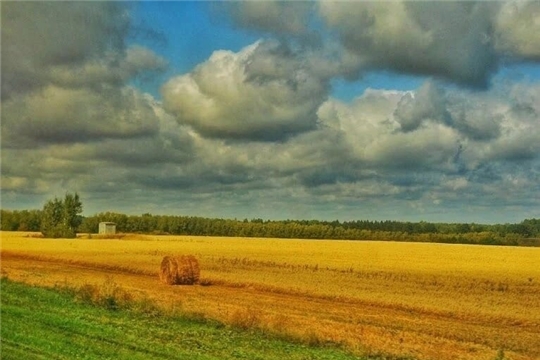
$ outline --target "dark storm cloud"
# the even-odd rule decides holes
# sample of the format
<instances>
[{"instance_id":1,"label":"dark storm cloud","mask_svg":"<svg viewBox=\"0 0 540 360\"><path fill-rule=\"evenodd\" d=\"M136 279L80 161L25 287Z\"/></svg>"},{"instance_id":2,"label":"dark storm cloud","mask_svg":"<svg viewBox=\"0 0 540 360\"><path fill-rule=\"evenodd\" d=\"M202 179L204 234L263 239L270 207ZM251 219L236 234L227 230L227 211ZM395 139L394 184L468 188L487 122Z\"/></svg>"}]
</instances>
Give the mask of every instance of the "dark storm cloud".
<instances>
[{"instance_id":1,"label":"dark storm cloud","mask_svg":"<svg viewBox=\"0 0 540 360\"><path fill-rule=\"evenodd\" d=\"M85 190L96 184L105 188L127 189L129 172L125 168L163 163L182 163L191 160L190 138L185 130L178 127L151 96L127 85L131 81L148 73L164 70L168 63L150 50L140 46L125 46L125 39L131 26L127 4L98 2L8 2L2 5L2 120L1 124L2 150L2 193L52 194L62 189Z\"/></svg>"},{"instance_id":2,"label":"dark storm cloud","mask_svg":"<svg viewBox=\"0 0 540 360\"><path fill-rule=\"evenodd\" d=\"M105 57L109 51L120 52L124 51L124 38L127 33L129 21L125 7L119 3L103 2L7 2L2 4L2 99L17 93L26 93L49 83L54 76L50 72L53 67L69 67L78 66L87 62Z\"/></svg>"},{"instance_id":3,"label":"dark storm cloud","mask_svg":"<svg viewBox=\"0 0 540 360\"><path fill-rule=\"evenodd\" d=\"M190 173L186 174L168 174L164 176L161 174L152 174L148 173L135 180L146 188L152 189L173 190L173 189L185 191L185 190L194 191L205 192L224 191L244 189L243 185L252 181L244 172L230 173L216 172L208 171L203 174Z\"/></svg>"},{"instance_id":4,"label":"dark storm cloud","mask_svg":"<svg viewBox=\"0 0 540 360\"><path fill-rule=\"evenodd\" d=\"M302 185L308 188L317 187L323 185L330 185L340 183L353 183L365 179L358 167L354 166L346 167L333 164L328 164L328 166L312 169L297 173L296 177Z\"/></svg>"},{"instance_id":5,"label":"dark storm cloud","mask_svg":"<svg viewBox=\"0 0 540 360\"><path fill-rule=\"evenodd\" d=\"M91 147L87 150L91 158L93 158L113 163L123 167L131 167L135 168L140 167L157 168L174 164L183 164L188 163L193 160L194 155L194 151L191 139L187 136L180 137L176 136L172 137L162 133L155 136L136 139L109 139L101 142L99 146Z\"/></svg>"},{"instance_id":6,"label":"dark storm cloud","mask_svg":"<svg viewBox=\"0 0 540 360\"><path fill-rule=\"evenodd\" d=\"M120 89L113 89L99 93L84 89L67 89L55 87L48 87L41 91L23 96L14 97L5 103L3 111L2 132L2 139L5 147L15 147L22 146L26 147L39 146L43 144L88 142L106 138L134 138L151 135L158 131L157 119L149 100L133 89L128 88Z\"/></svg>"},{"instance_id":7,"label":"dark storm cloud","mask_svg":"<svg viewBox=\"0 0 540 360\"><path fill-rule=\"evenodd\" d=\"M323 1L320 5L320 12L329 27L338 31L343 44L347 49L358 57L359 70L373 68L386 69L409 74L428 75L444 78L463 85L486 88L490 77L497 67L498 60L490 40L493 34L491 20L499 5L495 3L452 2L341 2Z\"/></svg>"},{"instance_id":8,"label":"dark storm cloud","mask_svg":"<svg viewBox=\"0 0 540 360\"><path fill-rule=\"evenodd\" d=\"M229 13L235 23L245 28L259 30L274 34L283 41L298 38L299 34L316 34L318 50L328 56L330 52L339 53L339 63L332 64L334 77L340 75L347 79L356 80L360 74L374 69L387 70L409 74L430 76L446 80L468 87L486 89L490 84L491 78L502 63L509 61L540 61L540 25L537 20L540 16L540 4L536 1L518 1L496 2L474 1L435 1L349 2L322 0L316 3L288 2L243 2L230 4ZM343 49L328 45L336 32ZM317 21L306 21L318 17L323 21L323 26Z\"/></svg>"},{"instance_id":9,"label":"dark storm cloud","mask_svg":"<svg viewBox=\"0 0 540 360\"><path fill-rule=\"evenodd\" d=\"M4 147L16 147L29 148L58 143L92 142L108 138L139 138L156 134L158 130L158 120L154 110L153 99L126 85L129 81L150 71L163 71L167 62L148 49L138 46L126 47L123 41L129 30L129 18L128 9L124 4L99 2L8 2L2 5L2 142Z\"/></svg>"}]
</instances>

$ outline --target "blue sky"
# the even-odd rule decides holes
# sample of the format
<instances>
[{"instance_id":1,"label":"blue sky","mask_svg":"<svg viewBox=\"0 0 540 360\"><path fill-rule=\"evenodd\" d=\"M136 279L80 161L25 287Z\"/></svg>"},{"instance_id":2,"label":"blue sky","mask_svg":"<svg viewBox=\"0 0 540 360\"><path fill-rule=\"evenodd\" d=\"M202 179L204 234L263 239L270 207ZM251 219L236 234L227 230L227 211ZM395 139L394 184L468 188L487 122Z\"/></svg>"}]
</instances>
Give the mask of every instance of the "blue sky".
<instances>
[{"instance_id":1,"label":"blue sky","mask_svg":"<svg viewBox=\"0 0 540 360\"><path fill-rule=\"evenodd\" d=\"M150 92L156 97L160 97L159 88L168 77L189 72L200 63L204 62L216 49L225 49L236 51L260 39L256 34L235 29L228 19L218 16L218 10L214 10L216 3L204 1L174 1L170 2L156 1L133 2L131 15L135 30L130 43L135 44L142 44L152 49L167 60L169 64L169 69L154 80L154 84L142 84L141 87ZM159 36L145 35L146 32L156 32Z\"/></svg>"},{"instance_id":2,"label":"blue sky","mask_svg":"<svg viewBox=\"0 0 540 360\"><path fill-rule=\"evenodd\" d=\"M142 44L152 49L170 63L168 71L155 77L150 81L136 84L159 99L159 89L165 79L173 75L183 74L191 71L194 67L203 62L217 49L224 49L237 51L267 35L260 31L237 28L227 17L219 12L223 10L220 5L209 1L175 1L171 2L151 1L133 2L132 17L135 30L133 38L129 41L133 44ZM360 94L367 88L407 90L412 90L418 87L426 78L384 71L374 71L364 75L361 81L347 81L341 78L334 79L332 83L332 95L345 101L349 101ZM158 36L145 34L148 30L158 33ZM529 71L538 71L534 65Z\"/></svg>"},{"instance_id":3,"label":"blue sky","mask_svg":"<svg viewBox=\"0 0 540 360\"><path fill-rule=\"evenodd\" d=\"M191 215L230 218L356 219L459 222L514 222L540 216L540 27L540 3L533 1L479 2L334 2L325 0L309 2L42 2L2 2L2 209L40 208L46 199L72 191L80 192L87 214L105 211Z\"/></svg>"}]
</instances>

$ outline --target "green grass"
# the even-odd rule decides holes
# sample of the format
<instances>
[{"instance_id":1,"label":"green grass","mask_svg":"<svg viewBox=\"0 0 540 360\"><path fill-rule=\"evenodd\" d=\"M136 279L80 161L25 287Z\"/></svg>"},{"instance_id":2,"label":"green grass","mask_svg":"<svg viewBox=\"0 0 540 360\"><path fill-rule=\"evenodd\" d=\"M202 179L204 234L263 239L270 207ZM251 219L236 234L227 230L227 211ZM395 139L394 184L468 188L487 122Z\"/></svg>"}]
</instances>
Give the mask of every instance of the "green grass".
<instances>
[{"instance_id":1,"label":"green grass","mask_svg":"<svg viewBox=\"0 0 540 360\"><path fill-rule=\"evenodd\" d=\"M310 346L273 337L254 331L244 331L206 320L196 319L152 311L140 311L133 308L100 306L82 301L76 301L77 293L29 286L2 278L1 283L1 358L5 360L14 359L192 359L248 359L252 360L261 359L360 359L339 348L326 346Z\"/></svg>"}]
</instances>

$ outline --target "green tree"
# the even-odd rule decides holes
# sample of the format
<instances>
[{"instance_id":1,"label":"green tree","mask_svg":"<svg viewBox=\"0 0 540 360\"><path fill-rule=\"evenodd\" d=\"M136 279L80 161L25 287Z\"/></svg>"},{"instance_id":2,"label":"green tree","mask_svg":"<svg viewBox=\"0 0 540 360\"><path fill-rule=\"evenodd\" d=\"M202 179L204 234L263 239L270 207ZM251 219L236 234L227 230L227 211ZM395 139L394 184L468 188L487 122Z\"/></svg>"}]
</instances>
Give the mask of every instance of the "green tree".
<instances>
[{"instance_id":1,"label":"green tree","mask_svg":"<svg viewBox=\"0 0 540 360\"><path fill-rule=\"evenodd\" d=\"M82 223L82 218L80 215L82 212L82 204L77 193L73 194L66 193L64 200L62 200L55 198L46 202L42 212L41 227L41 231L44 237L49 238L75 238L78 226Z\"/></svg>"},{"instance_id":2,"label":"green tree","mask_svg":"<svg viewBox=\"0 0 540 360\"><path fill-rule=\"evenodd\" d=\"M72 194L67 193L65 196L63 204L63 217L64 227L74 234L73 237L74 237L77 230L82 221L82 217L80 215L82 212L82 204L79 197L78 193Z\"/></svg>"},{"instance_id":3,"label":"green tree","mask_svg":"<svg viewBox=\"0 0 540 360\"><path fill-rule=\"evenodd\" d=\"M0 217L0 222L1 230L4 231L16 231L19 225L16 218L16 212L7 210L1 210Z\"/></svg>"}]
</instances>

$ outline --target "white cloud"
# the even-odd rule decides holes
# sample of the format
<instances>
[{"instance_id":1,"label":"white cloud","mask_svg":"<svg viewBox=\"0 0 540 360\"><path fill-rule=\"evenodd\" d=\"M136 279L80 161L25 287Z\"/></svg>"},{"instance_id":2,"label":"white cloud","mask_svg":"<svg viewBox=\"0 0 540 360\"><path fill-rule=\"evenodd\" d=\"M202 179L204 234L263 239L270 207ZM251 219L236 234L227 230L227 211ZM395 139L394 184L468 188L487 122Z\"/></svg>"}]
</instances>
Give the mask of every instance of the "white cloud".
<instances>
[{"instance_id":1,"label":"white cloud","mask_svg":"<svg viewBox=\"0 0 540 360\"><path fill-rule=\"evenodd\" d=\"M165 108L177 118L180 123L188 124L204 136L223 138L255 140L281 140L295 134L314 129L317 122L316 111L327 95L328 87L326 80L321 79L311 72L304 62L288 49L277 43L258 42L235 53L228 51L217 51L204 63L188 74L174 78L164 85L162 91Z\"/></svg>"},{"instance_id":2,"label":"white cloud","mask_svg":"<svg viewBox=\"0 0 540 360\"><path fill-rule=\"evenodd\" d=\"M531 1L507 1L502 4L502 7L495 20L495 24L496 46L498 50L511 56L520 57L537 61L540 61L540 3L533 0Z\"/></svg>"},{"instance_id":3,"label":"white cloud","mask_svg":"<svg viewBox=\"0 0 540 360\"><path fill-rule=\"evenodd\" d=\"M445 123L451 122L450 115L446 109L445 101L443 90L431 81L428 81L419 89L414 93L410 93L404 96L399 103L394 113L396 120L400 123L401 129L405 132L416 130L424 121L431 121Z\"/></svg>"}]
</instances>

